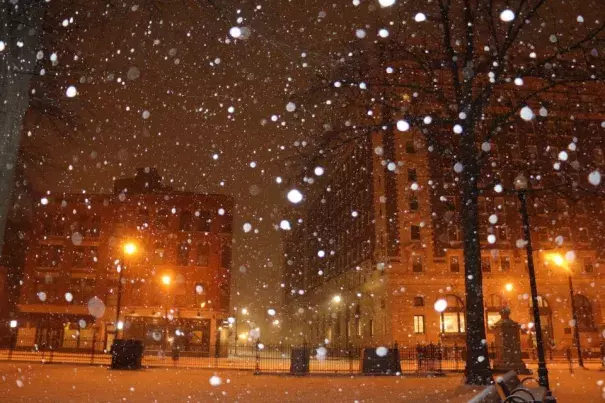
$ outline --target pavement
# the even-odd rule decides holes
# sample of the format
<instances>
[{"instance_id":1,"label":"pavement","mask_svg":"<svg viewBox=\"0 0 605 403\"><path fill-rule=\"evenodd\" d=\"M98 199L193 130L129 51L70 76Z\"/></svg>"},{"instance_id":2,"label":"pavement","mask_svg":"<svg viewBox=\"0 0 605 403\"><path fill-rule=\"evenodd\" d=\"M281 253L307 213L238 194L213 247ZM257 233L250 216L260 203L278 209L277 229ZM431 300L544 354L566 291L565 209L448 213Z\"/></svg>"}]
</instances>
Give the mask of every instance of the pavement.
<instances>
[{"instance_id":1,"label":"pavement","mask_svg":"<svg viewBox=\"0 0 605 403\"><path fill-rule=\"evenodd\" d=\"M220 370L174 368L152 368L139 371L113 371L101 366L62 364L47 364L24 362L0 362L0 402L242 402L330 402L426 402L459 403L466 402L479 389L463 385L461 374L449 374L445 377L431 378L408 376L395 377L325 376L294 377L285 375L255 375L250 371ZM575 369L574 373L570 374L567 367L550 369L551 386L560 402L574 402L581 398L586 402L604 401L605 374L596 367L586 370Z\"/></svg>"}]
</instances>

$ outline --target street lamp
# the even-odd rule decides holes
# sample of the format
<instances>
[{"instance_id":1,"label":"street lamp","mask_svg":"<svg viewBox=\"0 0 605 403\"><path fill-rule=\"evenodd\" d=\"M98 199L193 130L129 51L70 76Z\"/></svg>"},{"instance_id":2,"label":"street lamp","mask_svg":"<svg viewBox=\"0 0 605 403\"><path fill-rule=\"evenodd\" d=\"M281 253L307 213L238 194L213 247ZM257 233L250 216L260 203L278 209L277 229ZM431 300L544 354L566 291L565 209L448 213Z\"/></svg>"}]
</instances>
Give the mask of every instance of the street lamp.
<instances>
[{"instance_id":1,"label":"street lamp","mask_svg":"<svg viewBox=\"0 0 605 403\"><path fill-rule=\"evenodd\" d=\"M444 316L443 312L447 309L448 304L446 299L441 298L437 300L434 304L434 308L440 315L440 325L441 323L440 329L441 327L440 338L445 333L444 322Z\"/></svg>"},{"instance_id":2,"label":"street lamp","mask_svg":"<svg viewBox=\"0 0 605 403\"><path fill-rule=\"evenodd\" d=\"M519 174L515 179L515 189L520 202L520 211L523 227L524 240L528 264L528 274L529 274L533 313L536 336L536 340L538 357L538 371L539 385L549 390L548 370L546 366L544 350L542 330L538 300L538 296L533 257L533 250L531 242L531 236L529 218L527 207L527 202L528 180L523 174Z\"/></svg>"},{"instance_id":3,"label":"street lamp","mask_svg":"<svg viewBox=\"0 0 605 403\"><path fill-rule=\"evenodd\" d=\"M348 309L346 305L347 304L343 304L345 311L345 335L344 333L345 339L345 347L348 348L349 340L348 341L349 335L349 326ZM340 295L334 295L331 301L335 304L339 304L343 301L343 297ZM340 329L340 322L338 325Z\"/></svg>"},{"instance_id":4,"label":"street lamp","mask_svg":"<svg viewBox=\"0 0 605 403\"><path fill-rule=\"evenodd\" d=\"M557 266L567 271L568 275L569 288L571 305L572 317L574 324L574 340L576 345L578 357L578 363L580 367L584 368L584 364L581 349L579 329L576 310L575 306L574 293L572 278L572 271L567 262L565 258L561 254L555 253L550 254L546 254L546 258L550 260Z\"/></svg>"},{"instance_id":5,"label":"street lamp","mask_svg":"<svg viewBox=\"0 0 605 403\"><path fill-rule=\"evenodd\" d=\"M169 336L168 323L169 322L168 313L169 309L168 304L168 298L169 292L168 288L171 284L172 283L172 279L170 275L166 274L161 277L161 281L163 285L167 287L165 309L165 335L163 343L164 345L164 350L168 349L167 348L168 336Z\"/></svg>"},{"instance_id":6,"label":"street lamp","mask_svg":"<svg viewBox=\"0 0 605 403\"><path fill-rule=\"evenodd\" d=\"M504 285L506 286L504 287L507 292L511 292L514 288L514 287L512 283L508 283Z\"/></svg>"},{"instance_id":7,"label":"street lamp","mask_svg":"<svg viewBox=\"0 0 605 403\"><path fill-rule=\"evenodd\" d=\"M123 258L121 264L119 268L118 289L117 301L116 308L115 331L115 338L117 339L119 334L119 330L123 330L123 324L120 320L121 306L121 302L123 290L123 276L124 270L126 266L126 259L136 253L138 249L137 244L131 241L127 241L123 246L122 250L123 254Z\"/></svg>"}]
</instances>

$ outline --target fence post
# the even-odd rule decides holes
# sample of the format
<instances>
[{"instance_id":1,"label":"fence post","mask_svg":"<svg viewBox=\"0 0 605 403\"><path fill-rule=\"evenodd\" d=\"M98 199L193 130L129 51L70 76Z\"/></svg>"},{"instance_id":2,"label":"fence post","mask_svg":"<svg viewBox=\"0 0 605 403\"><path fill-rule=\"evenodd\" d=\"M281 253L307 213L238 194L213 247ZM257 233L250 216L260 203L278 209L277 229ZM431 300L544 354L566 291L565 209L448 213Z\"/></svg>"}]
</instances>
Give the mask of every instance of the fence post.
<instances>
[{"instance_id":1,"label":"fence post","mask_svg":"<svg viewBox=\"0 0 605 403\"><path fill-rule=\"evenodd\" d=\"M349 363L349 372L353 372L353 357L352 344L350 343L348 343L347 348L347 352Z\"/></svg>"},{"instance_id":2,"label":"fence post","mask_svg":"<svg viewBox=\"0 0 605 403\"><path fill-rule=\"evenodd\" d=\"M260 351L259 347L260 341L257 340L256 344L255 345L255 374L260 374Z\"/></svg>"},{"instance_id":3,"label":"fence post","mask_svg":"<svg viewBox=\"0 0 605 403\"><path fill-rule=\"evenodd\" d=\"M96 332L94 332L93 335L92 342L91 357L90 364L93 365L94 363L95 354L96 338Z\"/></svg>"}]
</instances>

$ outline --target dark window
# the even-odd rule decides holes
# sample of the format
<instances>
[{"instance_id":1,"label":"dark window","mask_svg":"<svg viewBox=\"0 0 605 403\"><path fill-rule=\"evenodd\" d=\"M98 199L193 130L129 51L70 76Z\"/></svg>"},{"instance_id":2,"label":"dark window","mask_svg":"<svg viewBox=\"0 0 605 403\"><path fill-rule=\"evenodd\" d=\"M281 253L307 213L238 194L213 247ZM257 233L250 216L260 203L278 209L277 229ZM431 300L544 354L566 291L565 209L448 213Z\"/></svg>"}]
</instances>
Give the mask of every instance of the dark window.
<instances>
[{"instance_id":1,"label":"dark window","mask_svg":"<svg viewBox=\"0 0 605 403\"><path fill-rule=\"evenodd\" d=\"M510 256L502 256L501 259L501 270L504 271L509 271L511 266Z\"/></svg>"},{"instance_id":2,"label":"dark window","mask_svg":"<svg viewBox=\"0 0 605 403\"><path fill-rule=\"evenodd\" d=\"M157 229L164 230L169 229L170 216L168 210L162 209L157 212L157 214L155 222L155 226Z\"/></svg>"},{"instance_id":3,"label":"dark window","mask_svg":"<svg viewBox=\"0 0 605 403\"><path fill-rule=\"evenodd\" d=\"M418 255L413 255L412 258L412 264L413 272L421 272L423 271L423 267L422 256Z\"/></svg>"},{"instance_id":4,"label":"dark window","mask_svg":"<svg viewBox=\"0 0 605 403\"><path fill-rule=\"evenodd\" d=\"M408 168L408 182L417 182L418 178L417 177L417 172L415 168Z\"/></svg>"},{"instance_id":5,"label":"dark window","mask_svg":"<svg viewBox=\"0 0 605 403\"><path fill-rule=\"evenodd\" d=\"M419 240L421 239L420 232L420 226L416 225L412 225L410 228L411 238L413 240Z\"/></svg>"},{"instance_id":6,"label":"dark window","mask_svg":"<svg viewBox=\"0 0 605 403\"><path fill-rule=\"evenodd\" d=\"M180 216L179 223L179 230L182 231L192 231L193 229L193 217L190 211L183 211Z\"/></svg>"},{"instance_id":7,"label":"dark window","mask_svg":"<svg viewBox=\"0 0 605 403\"><path fill-rule=\"evenodd\" d=\"M188 265L189 250L189 246L187 242L181 242L178 247L177 256L177 264L181 266L185 266Z\"/></svg>"},{"instance_id":8,"label":"dark window","mask_svg":"<svg viewBox=\"0 0 605 403\"><path fill-rule=\"evenodd\" d=\"M221 258L221 267L226 268L230 268L231 264L231 249L230 245L224 245L222 249Z\"/></svg>"},{"instance_id":9,"label":"dark window","mask_svg":"<svg viewBox=\"0 0 605 403\"><path fill-rule=\"evenodd\" d=\"M498 229L498 239L501 241L508 241L509 239L509 232L507 227L505 226L499 226Z\"/></svg>"},{"instance_id":10,"label":"dark window","mask_svg":"<svg viewBox=\"0 0 605 403\"><path fill-rule=\"evenodd\" d=\"M203 244L198 244L197 249L197 254L196 265L199 266L208 266L209 264L209 257L210 251L209 244L207 243L201 243Z\"/></svg>"},{"instance_id":11,"label":"dark window","mask_svg":"<svg viewBox=\"0 0 605 403\"><path fill-rule=\"evenodd\" d=\"M587 243L590 241L588 232L587 228L579 228L578 235L578 241L582 243Z\"/></svg>"},{"instance_id":12,"label":"dark window","mask_svg":"<svg viewBox=\"0 0 605 403\"><path fill-rule=\"evenodd\" d=\"M455 225L450 225L447 230L448 232L448 238L449 242L459 242L460 240L460 232L457 226Z\"/></svg>"},{"instance_id":13,"label":"dark window","mask_svg":"<svg viewBox=\"0 0 605 403\"><path fill-rule=\"evenodd\" d=\"M416 211L419 209L419 205L418 198L415 196L410 196L409 201L409 207L410 211Z\"/></svg>"},{"instance_id":14,"label":"dark window","mask_svg":"<svg viewBox=\"0 0 605 403\"><path fill-rule=\"evenodd\" d=\"M423 307L424 305L424 298L421 296L417 296L415 297L413 302L415 307Z\"/></svg>"},{"instance_id":15,"label":"dark window","mask_svg":"<svg viewBox=\"0 0 605 403\"><path fill-rule=\"evenodd\" d=\"M596 164L601 165L605 162L603 151L601 148L596 148L593 150L593 154L594 158Z\"/></svg>"},{"instance_id":16,"label":"dark window","mask_svg":"<svg viewBox=\"0 0 605 403\"><path fill-rule=\"evenodd\" d=\"M411 154L415 154L416 152L415 148L414 143L413 141L406 141L406 153Z\"/></svg>"},{"instance_id":17,"label":"dark window","mask_svg":"<svg viewBox=\"0 0 605 403\"><path fill-rule=\"evenodd\" d=\"M453 173L451 169L445 169L443 175L443 182L446 184L451 184L454 182L454 178Z\"/></svg>"},{"instance_id":18,"label":"dark window","mask_svg":"<svg viewBox=\"0 0 605 403\"><path fill-rule=\"evenodd\" d=\"M459 257L457 256L451 256L450 259L450 272L459 272L460 270L460 266Z\"/></svg>"},{"instance_id":19,"label":"dark window","mask_svg":"<svg viewBox=\"0 0 605 403\"><path fill-rule=\"evenodd\" d=\"M482 271L487 272L491 272L491 261L490 257L482 257L481 259L481 263Z\"/></svg>"},{"instance_id":20,"label":"dark window","mask_svg":"<svg viewBox=\"0 0 605 403\"><path fill-rule=\"evenodd\" d=\"M594 267L592 258L584 258L583 261L583 269L585 273L593 273L594 271Z\"/></svg>"},{"instance_id":21,"label":"dark window","mask_svg":"<svg viewBox=\"0 0 605 403\"><path fill-rule=\"evenodd\" d=\"M84 247L75 247L73 251L73 254L72 267L77 268L82 268L86 266L86 248Z\"/></svg>"},{"instance_id":22,"label":"dark window","mask_svg":"<svg viewBox=\"0 0 605 403\"><path fill-rule=\"evenodd\" d=\"M197 217L197 230L199 231L206 232L210 232L211 230L211 224L212 222L210 213L205 211L201 211L196 213Z\"/></svg>"}]
</instances>

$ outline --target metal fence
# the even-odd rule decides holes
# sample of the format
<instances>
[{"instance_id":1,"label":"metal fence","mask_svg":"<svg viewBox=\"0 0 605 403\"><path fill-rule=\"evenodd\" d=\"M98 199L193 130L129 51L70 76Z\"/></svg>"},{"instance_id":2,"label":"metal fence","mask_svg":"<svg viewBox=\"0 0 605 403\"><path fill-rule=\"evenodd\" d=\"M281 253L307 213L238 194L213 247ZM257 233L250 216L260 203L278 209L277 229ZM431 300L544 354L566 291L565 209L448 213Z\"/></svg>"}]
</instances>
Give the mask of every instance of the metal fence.
<instances>
[{"instance_id":1,"label":"metal fence","mask_svg":"<svg viewBox=\"0 0 605 403\"><path fill-rule=\"evenodd\" d=\"M362 373L364 349L373 349L378 353L377 346L369 347L322 345L287 345L283 344L269 345L259 344L208 346L193 351L152 347L145 349L142 362L144 367L167 367L251 370L260 373L289 373L291 369L291 360L294 350L304 347L309 359L309 373ZM96 365L111 365L111 353L107 350L103 340L91 340L75 343L63 343L62 348L49 348L20 340L20 344L12 343L3 345L0 339L0 360L48 363L66 363ZM430 373L463 371L465 367L466 353L464 346L443 346L438 344L418 345L393 345L380 347L397 352L402 373ZM546 355L549 360L565 360L568 356L567 351L553 351ZM600 354L593 351L586 351L583 355L584 361L601 362ZM535 353L529 350L523 352L524 359L530 362L535 359ZM490 352L490 358L494 358L494 354Z\"/></svg>"}]
</instances>

